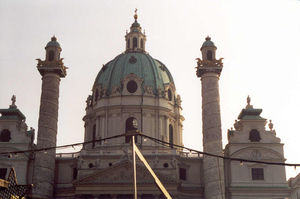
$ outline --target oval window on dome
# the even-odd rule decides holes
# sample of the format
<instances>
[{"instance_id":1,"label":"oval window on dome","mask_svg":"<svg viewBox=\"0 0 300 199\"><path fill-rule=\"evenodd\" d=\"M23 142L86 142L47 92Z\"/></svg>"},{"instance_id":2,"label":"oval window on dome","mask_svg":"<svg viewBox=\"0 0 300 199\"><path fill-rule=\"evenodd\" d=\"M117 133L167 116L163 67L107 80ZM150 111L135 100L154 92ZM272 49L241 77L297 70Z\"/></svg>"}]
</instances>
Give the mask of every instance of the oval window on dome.
<instances>
[{"instance_id":1,"label":"oval window on dome","mask_svg":"<svg viewBox=\"0 0 300 199\"><path fill-rule=\"evenodd\" d=\"M132 80L128 82L127 85L127 89L129 93L135 93L137 90L138 85L137 84L135 81Z\"/></svg>"}]
</instances>

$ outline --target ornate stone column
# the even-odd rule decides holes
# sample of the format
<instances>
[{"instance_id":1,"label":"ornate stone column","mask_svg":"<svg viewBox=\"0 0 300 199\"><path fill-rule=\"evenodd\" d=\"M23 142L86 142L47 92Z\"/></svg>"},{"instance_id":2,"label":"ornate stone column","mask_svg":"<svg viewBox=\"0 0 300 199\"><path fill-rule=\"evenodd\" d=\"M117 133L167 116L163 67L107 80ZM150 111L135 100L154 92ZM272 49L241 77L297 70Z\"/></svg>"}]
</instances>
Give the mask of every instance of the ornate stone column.
<instances>
[{"instance_id":1,"label":"ornate stone column","mask_svg":"<svg viewBox=\"0 0 300 199\"><path fill-rule=\"evenodd\" d=\"M39 60L37 67L42 77L42 88L38 126L37 149L53 147L56 147L57 128L58 116L60 78L66 76L66 68L63 63L62 59L58 60L61 49L60 46L55 37L53 37L51 42L48 43L46 47L46 56L47 60L43 61ZM33 189L31 197L40 199L49 198L53 198L54 177L55 165L55 156L56 150L54 149L37 152L35 155L35 159L33 181Z\"/></svg>"},{"instance_id":2,"label":"ornate stone column","mask_svg":"<svg viewBox=\"0 0 300 199\"><path fill-rule=\"evenodd\" d=\"M220 108L219 85L219 79L223 66L221 59L219 60L211 59L215 57L215 50L216 48L209 38L207 38L203 45L201 49L203 56L204 61L198 58L197 75L199 77L201 77L202 87L202 117L203 139L203 148L204 152L216 155L222 156L222 134L221 123ZM223 159L210 156L204 155L203 159L204 169L204 185L205 187L204 191L206 199L225 199L224 170ZM211 60L207 59L208 56Z\"/></svg>"}]
</instances>

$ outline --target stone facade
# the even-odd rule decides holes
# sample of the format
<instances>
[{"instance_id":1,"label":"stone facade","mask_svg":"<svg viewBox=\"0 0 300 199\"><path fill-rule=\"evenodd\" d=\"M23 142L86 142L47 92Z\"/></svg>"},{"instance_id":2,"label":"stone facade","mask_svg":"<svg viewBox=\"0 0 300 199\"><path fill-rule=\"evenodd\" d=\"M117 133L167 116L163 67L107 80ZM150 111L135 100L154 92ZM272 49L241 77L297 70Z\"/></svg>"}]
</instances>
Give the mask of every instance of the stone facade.
<instances>
[{"instance_id":1,"label":"stone facade","mask_svg":"<svg viewBox=\"0 0 300 199\"><path fill-rule=\"evenodd\" d=\"M284 163L283 144L280 142L280 138L276 137L276 133L274 129L266 130L265 126L268 121L260 116L262 109L254 109L252 105L250 105L250 98L248 98L248 104L245 109L242 110L234 125L236 130L228 130L228 143L225 149L225 156L232 158L238 158L261 161ZM286 181L285 168L282 166L264 164L257 162L248 162L226 161L225 166L227 170L227 178L226 182L231 198L235 199L248 198L271 198L275 196L278 198L285 198L289 197L290 189ZM273 127L273 124L269 122L269 126ZM267 188L272 187L272 190Z\"/></svg>"}]
</instances>

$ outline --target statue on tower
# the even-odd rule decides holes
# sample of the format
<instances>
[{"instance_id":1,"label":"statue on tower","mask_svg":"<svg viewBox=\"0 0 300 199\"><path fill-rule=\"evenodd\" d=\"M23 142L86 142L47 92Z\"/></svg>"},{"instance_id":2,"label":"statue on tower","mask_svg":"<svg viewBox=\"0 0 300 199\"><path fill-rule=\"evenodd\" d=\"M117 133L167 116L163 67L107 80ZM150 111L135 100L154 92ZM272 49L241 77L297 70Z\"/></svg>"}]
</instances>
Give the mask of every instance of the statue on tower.
<instances>
[{"instance_id":1,"label":"statue on tower","mask_svg":"<svg viewBox=\"0 0 300 199\"><path fill-rule=\"evenodd\" d=\"M251 99L248 94L247 100L247 104L246 109L249 108L253 108L253 105L250 105L251 101Z\"/></svg>"},{"instance_id":2,"label":"statue on tower","mask_svg":"<svg viewBox=\"0 0 300 199\"><path fill-rule=\"evenodd\" d=\"M10 106L10 108L17 108L16 104L15 106L16 100L16 95L13 95L11 99L12 103Z\"/></svg>"}]
</instances>

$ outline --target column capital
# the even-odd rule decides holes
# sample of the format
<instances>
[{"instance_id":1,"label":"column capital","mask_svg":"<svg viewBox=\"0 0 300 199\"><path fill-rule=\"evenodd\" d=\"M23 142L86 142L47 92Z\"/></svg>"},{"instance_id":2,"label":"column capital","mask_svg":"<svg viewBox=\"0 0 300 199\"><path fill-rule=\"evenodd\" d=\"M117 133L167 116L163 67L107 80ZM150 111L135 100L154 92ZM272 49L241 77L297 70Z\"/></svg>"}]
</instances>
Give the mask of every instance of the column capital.
<instances>
[{"instance_id":1,"label":"column capital","mask_svg":"<svg viewBox=\"0 0 300 199\"><path fill-rule=\"evenodd\" d=\"M198 60L197 63L197 68L196 66L197 72L196 70L197 77L203 77L201 76L205 73L215 73L219 75L219 77L223 68L222 58L221 58L218 60L215 59L211 61L209 60L202 60L199 58L195 59Z\"/></svg>"}]
</instances>

